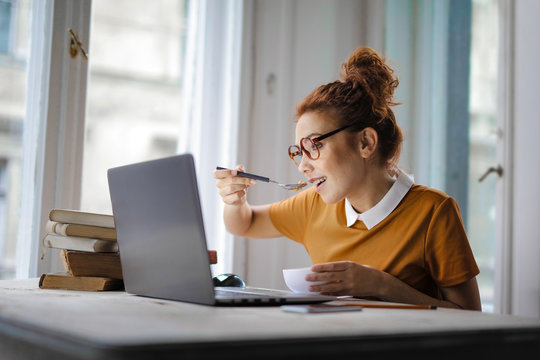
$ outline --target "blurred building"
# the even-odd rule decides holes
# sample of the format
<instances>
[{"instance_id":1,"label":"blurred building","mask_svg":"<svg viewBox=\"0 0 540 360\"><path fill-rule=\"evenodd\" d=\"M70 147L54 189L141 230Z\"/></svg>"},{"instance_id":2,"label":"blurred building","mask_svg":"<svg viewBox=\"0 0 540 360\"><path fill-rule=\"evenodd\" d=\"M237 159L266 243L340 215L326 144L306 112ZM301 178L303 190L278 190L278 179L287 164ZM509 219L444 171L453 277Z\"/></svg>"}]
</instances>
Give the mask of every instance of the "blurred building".
<instances>
[{"instance_id":1,"label":"blurred building","mask_svg":"<svg viewBox=\"0 0 540 360\"><path fill-rule=\"evenodd\" d=\"M28 37L30 21L30 0L0 0L0 279L12 277L14 273L16 244L19 212L20 194L20 183L22 163L22 142L23 120L25 115L26 69L28 55L29 41Z\"/></svg>"}]
</instances>

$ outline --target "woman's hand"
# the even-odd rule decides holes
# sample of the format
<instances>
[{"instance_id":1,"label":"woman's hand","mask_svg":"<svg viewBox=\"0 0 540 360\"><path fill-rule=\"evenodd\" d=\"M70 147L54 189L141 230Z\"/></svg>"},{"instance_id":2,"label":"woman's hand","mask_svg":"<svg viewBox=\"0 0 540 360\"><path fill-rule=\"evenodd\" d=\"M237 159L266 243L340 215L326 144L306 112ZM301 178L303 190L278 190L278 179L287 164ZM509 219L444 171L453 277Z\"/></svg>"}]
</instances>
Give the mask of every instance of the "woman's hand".
<instances>
[{"instance_id":1,"label":"woman's hand","mask_svg":"<svg viewBox=\"0 0 540 360\"><path fill-rule=\"evenodd\" d=\"M326 281L327 284L311 285L309 291L319 292L326 295L340 296L349 295L359 297L377 296L377 291L380 286L382 271L367 265L363 265L350 261L342 261L313 265L311 269L313 273L306 276L306 281Z\"/></svg>"},{"instance_id":2,"label":"woman's hand","mask_svg":"<svg viewBox=\"0 0 540 360\"><path fill-rule=\"evenodd\" d=\"M481 310L481 306L476 279L473 278L461 284L450 287L440 287L442 299L435 298L423 293L391 275L368 265L363 265L350 261L342 261L313 265L311 269L313 273L306 275L306 281L325 281L326 283L318 285L311 285L309 290L327 295L340 296L348 295L361 298L372 297L387 301L415 304L428 304L441 307L458 308L472 310Z\"/></svg>"},{"instance_id":3,"label":"woman's hand","mask_svg":"<svg viewBox=\"0 0 540 360\"><path fill-rule=\"evenodd\" d=\"M227 230L232 234L238 236L254 238L274 238L282 235L274 226L270 218L270 204L266 205L250 206L246 198L248 188L256 183L256 180L236 175L238 171L245 171L240 164L235 170L215 170L214 175L219 192L225 204L224 209L224 220Z\"/></svg>"},{"instance_id":4,"label":"woman's hand","mask_svg":"<svg viewBox=\"0 0 540 360\"><path fill-rule=\"evenodd\" d=\"M256 184L255 180L243 177L237 176L237 171L244 171L243 165L238 165L235 170L214 170L214 178L217 180L216 185L219 190L219 194L222 198L225 204L230 205L243 205L246 201L247 189L252 185Z\"/></svg>"}]
</instances>

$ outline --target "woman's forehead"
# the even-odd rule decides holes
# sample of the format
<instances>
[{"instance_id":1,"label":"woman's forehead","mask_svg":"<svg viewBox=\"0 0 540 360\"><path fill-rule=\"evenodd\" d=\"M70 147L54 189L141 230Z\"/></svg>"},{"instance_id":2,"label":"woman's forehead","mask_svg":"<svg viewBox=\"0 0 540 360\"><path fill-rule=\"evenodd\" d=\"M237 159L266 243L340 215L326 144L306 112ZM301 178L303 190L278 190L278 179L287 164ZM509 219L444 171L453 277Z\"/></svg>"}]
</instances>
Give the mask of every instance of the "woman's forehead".
<instances>
[{"instance_id":1,"label":"woman's forehead","mask_svg":"<svg viewBox=\"0 0 540 360\"><path fill-rule=\"evenodd\" d=\"M296 127L296 141L298 142L301 138L306 137L310 137L320 135L332 130L335 125L333 119L328 115L324 113L318 112L306 112L298 119Z\"/></svg>"}]
</instances>

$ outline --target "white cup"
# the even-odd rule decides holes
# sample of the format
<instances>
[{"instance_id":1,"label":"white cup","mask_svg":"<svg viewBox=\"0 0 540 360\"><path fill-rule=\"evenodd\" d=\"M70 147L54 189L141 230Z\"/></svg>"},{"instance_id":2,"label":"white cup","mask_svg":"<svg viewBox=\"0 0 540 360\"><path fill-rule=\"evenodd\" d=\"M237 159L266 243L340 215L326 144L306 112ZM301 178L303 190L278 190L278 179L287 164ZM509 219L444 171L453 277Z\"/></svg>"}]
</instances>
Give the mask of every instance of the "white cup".
<instances>
[{"instance_id":1,"label":"white cup","mask_svg":"<svg viewBox=\"0 0 540 360\"><path fill-rule=\"evenodd\" d=\"M312 294L318 294L318 292L309 292L309 286L311 285L322 284L326 281L306 281L305 278L306 275L312 273L311 267L307 267L303 268L282 269L285 282L289 289L295 293Z\"/></svg>"}]
</instances>

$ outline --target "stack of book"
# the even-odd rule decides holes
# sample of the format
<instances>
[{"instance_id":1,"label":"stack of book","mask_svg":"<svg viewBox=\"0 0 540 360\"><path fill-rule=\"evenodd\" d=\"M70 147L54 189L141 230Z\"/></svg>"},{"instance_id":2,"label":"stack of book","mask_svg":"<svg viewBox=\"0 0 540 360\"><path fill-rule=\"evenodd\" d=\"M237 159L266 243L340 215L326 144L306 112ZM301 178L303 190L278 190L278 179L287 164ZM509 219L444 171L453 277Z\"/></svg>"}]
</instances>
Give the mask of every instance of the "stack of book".
<instances>
[{"instance_id":1,"label":"stack of book","mask_svg":"<svg viewBox=\"0 0 540 360\"><path fill-rule=\"evenodd\" d=\"M52 209L49 214L47 225L47 234L43 240L45 247L61 249L60 256L65 269L66 273L43 274L39 281L40 288L49 289L65 289L94 291L117 290L123 289L122 272L113 215L92 213L65 209Z\"/></svg>"},{"instance_id":2,"label":"stack of book","mask_svg":"<svg viewBox=\"0 0 540 360\"><path fill-rule=\"evenodd\" d=\"M121 263L116 238L114 219L112 215L92 213L65 209L52 209L49 214L47 225L47 234L43 240L46 247L61 249L60 256L66 272L58 273L43 274L40 279L39 286L43 289L61 289L95 291L120 290L124 288ZM209 250L210 264L217 264L217 251Z\"/></svg>"}]
</instances>

